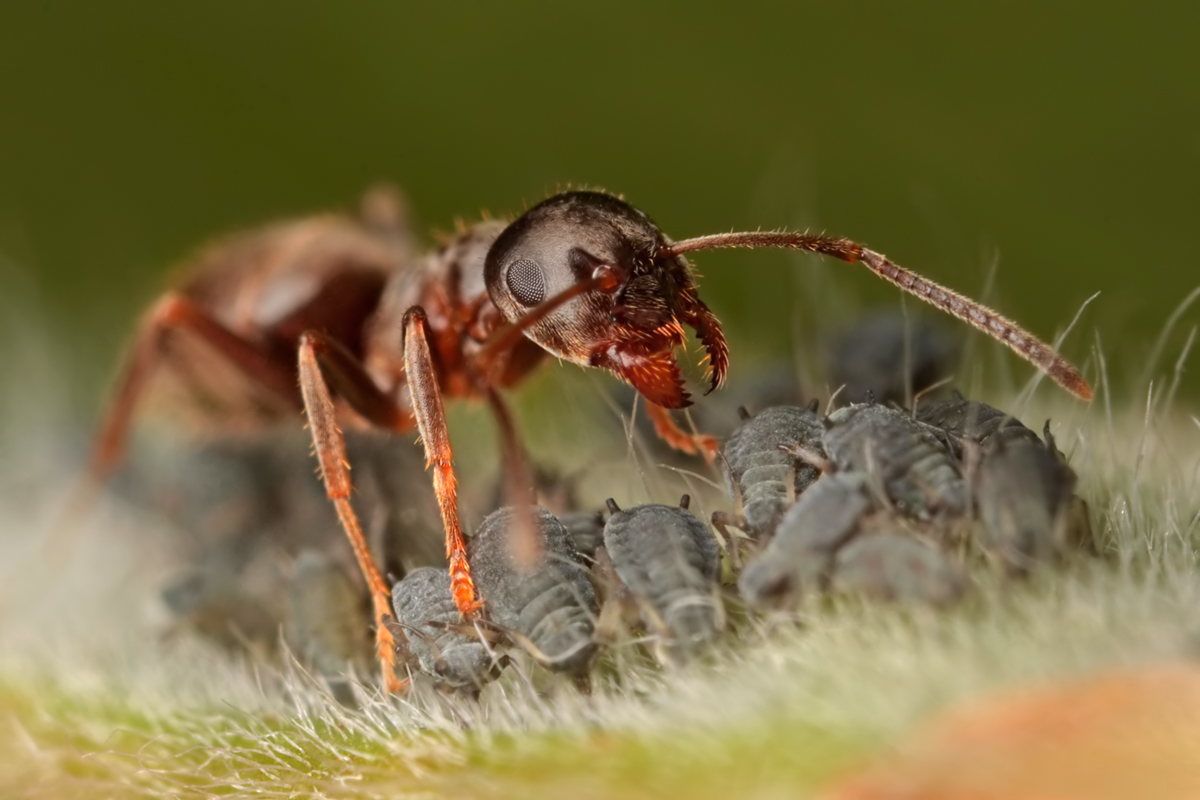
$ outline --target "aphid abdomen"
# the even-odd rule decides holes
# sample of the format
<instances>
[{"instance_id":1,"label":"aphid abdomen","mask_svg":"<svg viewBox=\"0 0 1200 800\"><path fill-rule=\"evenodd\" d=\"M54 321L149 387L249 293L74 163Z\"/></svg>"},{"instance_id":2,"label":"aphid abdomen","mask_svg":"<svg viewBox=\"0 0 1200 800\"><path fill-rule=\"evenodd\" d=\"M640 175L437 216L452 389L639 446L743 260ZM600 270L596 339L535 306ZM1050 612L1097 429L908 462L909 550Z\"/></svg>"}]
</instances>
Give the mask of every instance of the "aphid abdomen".
<instances>
[{"instance_id":1,"label":"aphid abdomen","mask_svg":"<svg viewBox=\"0 0 1200 800\"><path fill-rule=\"evenodd\" d=\"M946 605L960 598L967 587L964 573L940 551L931 545L909 536L885 532L874 532L857 536L837 553L832 573L832 587L835 591L857 593L879 600L926 603L932 605Z\"/></svg>"},{"instance_id":2,"label":"aphid abdomen","mask_svg":"<svg viewBox=\"0 0 1200 800\"><path fill-rule=\"evenodd\" d=\"M966 512L967 490L957 466L946 449L924 426L902 413L879 404L859 404L837 410L830 417L831 426L825 433L824 442L829 456L840 469L866 472L872 476L901 511L919 518L958 516Z\"/></svg>"},{"instance_id":3,"label":"aphid abdomen","mask_svg":"<svg viewBox=\"0 0 1200 800\"><path fill-rule=\"evenodd\" d=\"M967 400L959 396L950 399L919 404L916 411L916 417L918 421L943 431L956 440L965 440L983 444L999 432L1007 440L1022 438L1035 442L1039 441L1037 435L1018 420L1001 410L983 402Z\"/></svg>"},{"instance_id":4,"label":"aphid abdomen","mask_svg":"<svg viewBox=\"0 0 1200 800\"><path fill-rule=\"evenodd\" d=\"M743 474L741 482L742 513L752 532L761 535L768 534L774 530L794 498L793 486L795 467L790 464L770 464L748 468ZM779 456L788 457L780 451Z\"/></svg>"},{"instance_id":5,"label":"aphid abdomen","mask_svg":"<svg viewBox=\"0 0 1200 800\"><path fill-rule=\"evenodd\" d=\"M1073 500L1074 472L1046 445L1022 439L1011 441L997 440L985 449L978 473L976 497L983 529L983 546L995 555L1010 572L1024 572L1035 564L1053 558L1065 544L1067 526Z\"/></svg>"},{"instance_id":6,"label":"aphid abdomen","mask_svg":"<svg viewBox=\"0 0 1200 800\"><path fill-rule=\"evenodd\" d=\"M767 548L744 569L738 581L739 592L751 606L775 605L787 598L822 589L837 552L855 533L863 516L871 510L873 503L868 489L866 476L860 473L834 473L822 477L785 514Z\"/></svg>"},{"instance_id":7,"label":"aphid abdomen","mask_svg":"<svg viewBox=\"0 0 1200 800\"><path fill-rule=\"evenodd\" d=\"M421 670L434 677L438 683L454 689L478 689L498 674L492 655L480 640L444 627L459 624L461 617L451 593L449 576L444 569L429 567L415 569L393 587L393 606L398 622L407 628L405 632L410 652L416 657Z\"/></svg>"},{"instance_id":8,"label":"aphid abdomen","mask_svg":"<svg viewBox=\"0 0 1200 800\"><path fill-rule=\"evenodd\" d=\"M595 590L565 527L546 509L536 506L530 509L542 551L533 563L525 565L514 551L519 520L517 511L510 507L501 508L486 517L475 534L468 540L467 550L476 586L491 620L524 636L540 651L534 656L549 669L579 677L586 675L599 650L593 636L599 611Z\"/></svg>"},{"instance_id":9,"label":"aphid abdomen","mask_svg":"<svg viewBox=\"0 0 1200 800\"><path fill-rule=\"evenodd\" d=\"M736 502L740 496L750 533L760 536L770 536L789 505L819 477L819 472L814 466L780 448L803 448L819 456L824 456L822 440L824 431L821 421L813 409L790 406L777 406L766 409L744 422L728 439L724 448L723 466L731 498Z\"/></svg>"},{"instance_id":10,"label":"aphid abdomen","mask_svg":"<svg viewBox=\"0 0 1200 800\"><path fill-rule=\"evenodd\" d=\"M288 585L288 616L285 626L286 638L299 655L320 674L327 676L345 675L351 662L360 666L366 658L366 627L361 623L363 613L361 597L350 577L333 561L318 551L305 548L297 558Z\"/></svg>"},{"instance_id":11,"label":"aphid abdomen","mask_svg":"<svg viewBox=\"0 0 1200 800\"><path fill-rule=\"evenodd\" d=\"M605 527L605 547L620 578L643 606L643 616L649 629L663 637L669 650L678 654L687 654L714 638L722 626L724 614L717 593L720 559L719 547L708 526L685 508L655 504L646 504L613 513Z\"/></svg>"},{"instance_id":12,"label":"aphid abdomen","mask_svg":"<svg viewBox=\"0 0 1200 800\"><path fill-rule=\"evenodd\" d=\"M604 527L603 515L596 512L574 511L559 515L559 519L566 530L577 553L584 559L585 563L591 563L594 558L595 552L603 543Z\"/></svg>"}]
</instances>

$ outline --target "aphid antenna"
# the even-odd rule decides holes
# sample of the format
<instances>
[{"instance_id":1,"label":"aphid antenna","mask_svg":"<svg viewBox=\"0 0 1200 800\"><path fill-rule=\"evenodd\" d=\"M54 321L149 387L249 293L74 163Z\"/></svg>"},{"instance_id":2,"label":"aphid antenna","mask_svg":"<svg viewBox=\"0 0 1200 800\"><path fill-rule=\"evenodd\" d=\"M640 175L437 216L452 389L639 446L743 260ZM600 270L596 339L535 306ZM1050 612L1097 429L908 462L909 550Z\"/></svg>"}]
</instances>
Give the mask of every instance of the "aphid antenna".
<instances>
[{"instance_id":1,"label":"aphid antenna","mask_svg":"<svg viewBox=\"0 0 1200 800\"><path fill-rule=\"evenodd\" d=\"M666 463L658 463L655 467L678 474L687 480L694 479L702 482L713 489L721 492L725 492L725 487L721 484L708 477L691 470Z\"/></svg>"},{"instance_id":2,"label":"aphid antenna","mask_svg":"<svg viewBox=\"0 0 1200 800\"><path fill-rule=\"evenodd\" d=\"M819 454L800 445L778 445L778 449L783 452L793 456L818 469L823 473L833 473L838 471L837 467L831 460L824 457Z\"/></svg>"},{"instance_id":3,"label":"aphid antenna","mask_svg":"<svg viewBox=\"0 0 1200 800\"><path fill-rule=\"evenodd\" d=\"M948 384L956 380L954 375L942 379L921 390L913 395L909 410L910 416L915 418L920 401L927 395ZM957 395L956 399L963 399L960 392L954 391Z\"/></svg>"},{"instance_id":4,"label":"aphid antenna","mask_svg":"<svg viewBox=\"0 0 1200 800\"><path fill-rule=\"evenodd\" d=\"M825 408L824 417L827 418L832 412L834 408L834 403L836 399L847 386L843 384L839 386L830 395Z\"/></svg>"}]
</instances>

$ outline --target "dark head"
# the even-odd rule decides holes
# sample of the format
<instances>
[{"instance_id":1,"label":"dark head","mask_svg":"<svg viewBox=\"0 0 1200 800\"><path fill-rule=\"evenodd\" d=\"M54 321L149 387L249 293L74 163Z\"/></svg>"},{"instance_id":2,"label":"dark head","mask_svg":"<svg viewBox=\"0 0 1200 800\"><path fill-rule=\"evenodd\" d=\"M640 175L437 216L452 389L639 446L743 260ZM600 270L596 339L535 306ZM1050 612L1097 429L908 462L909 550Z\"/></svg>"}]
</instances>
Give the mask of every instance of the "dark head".
<instances>
[{"instance_id":1,"label":"dark head","mask_svg":"<svg viewBox=\"0 0 1200 800\"><path fill-rule=\"evenodd\" d=\"M684 324L693 328L708 353L712 389L723 383L727 367L727 348L719 322L699 298L692 272L684 256L668 253L671 242L646 215L620 199L598 192L575 191L559 194L531 208L503 231L487 254L485 274L490 300L513 323L547 300L581 282L604 276L603 288L588 291L557 308L524 331L528 337L553 354L581 365L607 368L657 405L675 409L690 404L673 352L685 342Z\"/></svg>"}]
</instances>

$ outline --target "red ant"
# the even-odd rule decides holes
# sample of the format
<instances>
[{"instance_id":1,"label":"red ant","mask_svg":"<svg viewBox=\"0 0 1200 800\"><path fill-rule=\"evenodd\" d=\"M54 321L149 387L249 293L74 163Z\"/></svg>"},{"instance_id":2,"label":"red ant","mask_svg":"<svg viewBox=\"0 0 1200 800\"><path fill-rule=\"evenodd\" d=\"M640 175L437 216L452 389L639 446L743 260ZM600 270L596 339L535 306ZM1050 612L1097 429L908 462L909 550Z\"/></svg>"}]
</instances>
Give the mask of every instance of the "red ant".
<instances>
[{"instance_id":1,"label":"red ant","mask_svg":"<svg viewBox=\"0 0 1200 800\"><path fill-rule=\"evenodd\" d=\"M523 469L516 431L498 390L518 383L549 353L584 366L607 369L642 394L659 435L675 447L712 456L716 441L679 430L667 411L691 404L673 353L685 343L684 324L695 331L707 355L711 391L724 383L729 353L719 320L701 300L686 253L713 248L792 248L862 263L877 275L1001 341L1082 400L1093 395L1082 374L1047 345L989 309L892 263L884 256L845 239L789 232L726 233L673 242L643 213L617 197L593 191L567 191L539 203L510 224L483 222L462 232L418 265L412 255L409 235L393 204L375 199L362 222L328 216L274 228L230 246L208 268L159 300L145 319L97 439L90 474L99 479L116 464L135 403L148 375L163 356L164 333L181 328L202 339L271 395L307 413L326 488L352 544L373 598L377 647L387 691L403 688L394 671L396 643L389 625L390 592L369 551L350 501L351 484L339 422L356 420L397 433L419 428L444 525L453 595L464 616L479 609L458 515L456 481L442 399L484 398L498 420L513 493L520 490Z\"/></svg>"}]
</instances>

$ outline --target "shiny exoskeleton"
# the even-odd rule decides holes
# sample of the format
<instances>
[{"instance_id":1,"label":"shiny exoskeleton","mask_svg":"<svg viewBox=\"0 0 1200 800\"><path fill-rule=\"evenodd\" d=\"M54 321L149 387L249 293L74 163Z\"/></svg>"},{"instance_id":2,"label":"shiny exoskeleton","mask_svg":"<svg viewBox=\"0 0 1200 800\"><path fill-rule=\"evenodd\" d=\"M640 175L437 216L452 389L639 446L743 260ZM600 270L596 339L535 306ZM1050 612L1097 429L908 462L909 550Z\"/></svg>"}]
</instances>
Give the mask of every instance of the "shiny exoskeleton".
<instances>
[{"instance_id":1,"label":"shiny exoskeleton","mask_svg":"<svg viewBox=\"0 0 1200 800\"><path fill-rule=\"evenodd\" d=\"M824 455L823 439L825 430L814 403L808 407L780 406L765 409L753 416L748 416L727 440L723 448L722 469L732 501L740 504L747 532L757 537L768 537L775 529L786 510L820 476L818 469L791 451L799 447L820 456Z\"/></svg>"},{"instance_id":2,"label":"shiny exoskeleton","mask_svg":"<svg viewBox=\"0 0 1200 800\"><path fill-rule=\"evenodd\" d=\"M594 634L599 612L597 597L588 572L562 523L543 507L532 507L531 514L540 549L532 560L519 554L513 530L522 518L515 508L504 507L488 515L467 542L468 556L479 592L486 602L485 611L488 619L526 648L543 667L579 679L585 679L599 651Z\"/></svg>"},{"instance_id":3,"label":"shiny exoskeleton","mask_svg":"<svg viewBox=\"0 0 1200 800\"><path fill-rule=\"evenodd\" d=\"M611 498L608 503L611 514L604 528L604 546L618 576L637 603L645 626L658 637L660 658L671 661L687 658L717 636L724 624L724 612L718 592L720 549L709 527L688 510L689 498L685 495L679 506L644 504L621 510Z\"/></svg>"},{"instance_id":4,"label":"shiny exoskeleton","mask_svg":"<svg viewBox=\"0 0 1200 800\"><path fill-rule=\"evenodd\" d=\"M407 640L406 654L420 671L432 677L436 686L442 690L477 695L485 684L497 678L506 662L505 656L497 656L483 637L471 635L460 630L461 617L451 592L449 576L443 568L423 567L414 570L393 586L392 595L396 622Z\"/></svg>"},{"instance_id":5,"label":"shiny exoskeleton","mask_svg":"<svg viewBox=\"0 0 1200 800\"><path fill-rule=\"evenodd\" d=\"M845 407L830 414L824 440L826 454L840 470L865 472L898 510L920 519L958 517L968 509L968 493L959 468L942 442L925 426L899 411L876 403L865 403Z\"/></svg>"}]
</instances>

